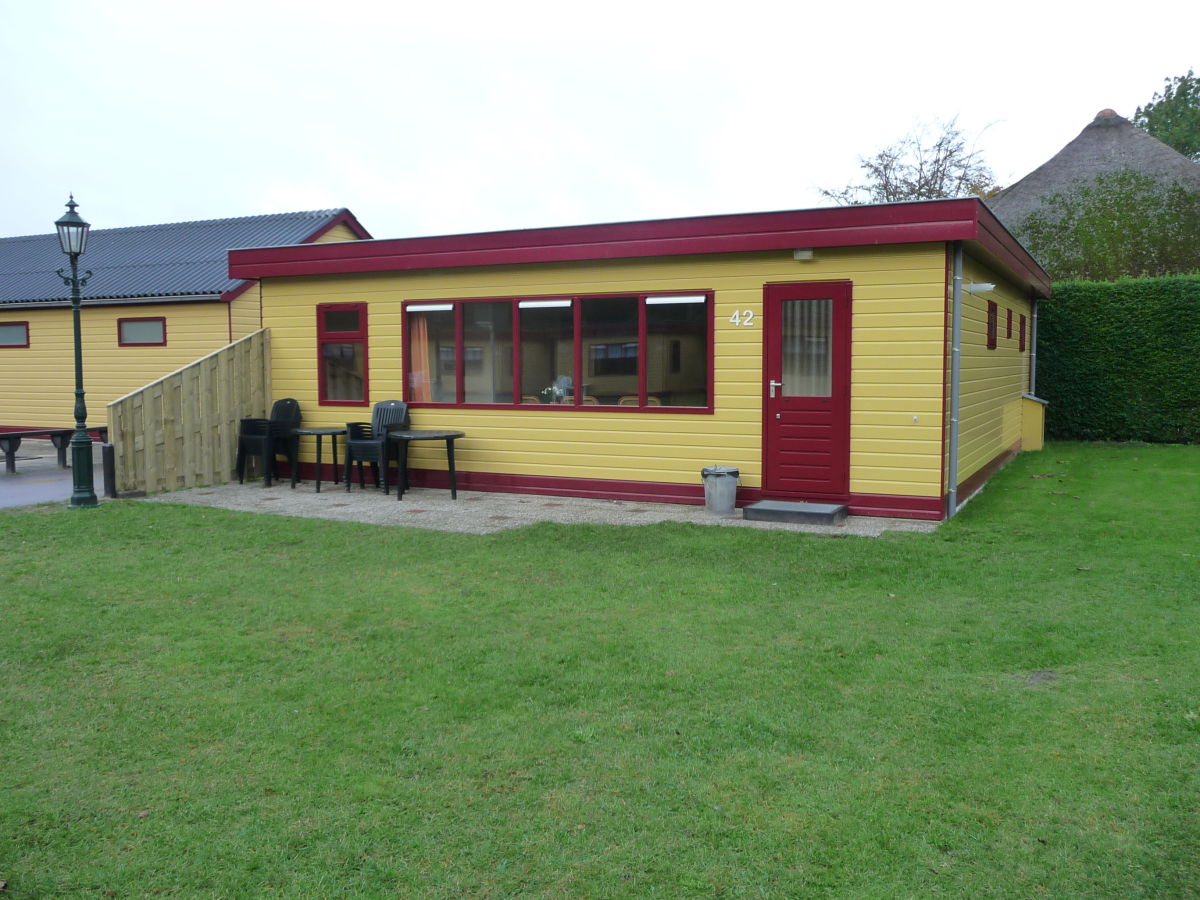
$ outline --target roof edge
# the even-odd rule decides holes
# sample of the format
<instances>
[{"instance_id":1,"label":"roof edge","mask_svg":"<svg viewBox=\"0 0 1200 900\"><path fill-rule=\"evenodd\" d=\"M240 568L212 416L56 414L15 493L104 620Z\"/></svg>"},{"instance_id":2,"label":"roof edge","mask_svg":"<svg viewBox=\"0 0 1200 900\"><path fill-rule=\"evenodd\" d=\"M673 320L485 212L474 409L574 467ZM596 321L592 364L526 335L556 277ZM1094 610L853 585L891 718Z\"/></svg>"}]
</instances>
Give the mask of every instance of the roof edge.
<instances>
[{"instance_id":1,"label":"roof edge","mask_svg":"<svg viewBox=\"0 0 1200 900\"><path fill-rule=\"evenodd\" d=\"M340 225L344 225L360 240L369 240L373 237L361 224L349 209L344 207L336 211L336 215L299 243L305 244L317 242L320 238Z\"/></svg>"},{"instance_id":2,"label":"roof edge","mask_svg":"<svg viewBox=\"0 0 1200 900\"><path fill-rule=\"evenodd\" d=\"M217 293L158 295L139 295L116 297L83 297L80 306L85 307L160 304L203 302L214 302L224 300L224 295ZM71 299L47 299L0 302L0 311L7 310L49 308L69 308L73 305Z\"/></svg>"},{"instance_id":3,"label":"roof edge","mask_svg":"<svg viewBox=\"0 0 1200 900\"><path fill-rule=\"evenodd\" d=\"M230 278L278 277L575 261L822 247L894 244L961 240L979 242L1016 277L1048 296L1049 277L981 200L970 198L902 203L724 215L409 238L309 244L231 250L228 258Z\"/></svg>"}]
</instances>

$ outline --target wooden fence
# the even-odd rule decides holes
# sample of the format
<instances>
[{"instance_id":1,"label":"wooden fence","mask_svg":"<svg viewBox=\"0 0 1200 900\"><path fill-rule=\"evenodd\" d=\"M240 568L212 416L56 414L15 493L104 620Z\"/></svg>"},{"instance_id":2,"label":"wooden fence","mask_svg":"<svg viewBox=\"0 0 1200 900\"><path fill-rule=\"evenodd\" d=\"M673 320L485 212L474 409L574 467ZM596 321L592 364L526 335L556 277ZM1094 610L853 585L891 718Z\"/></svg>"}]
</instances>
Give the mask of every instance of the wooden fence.
<instances>
[{"instance_id":1,"label":"wooden fence","mask_svg":"<svg viewBox=\"0 0 1200 900\"><path fill-rule=\"evenodd\" d=\"M121 493L142 491L152 493L231 481L234 477L239 420L244 417L265 417L270 400L270 334L265 328L222 348L108 405L109 436L115 447L117 492Z\"/></svg>"}]
</instances>

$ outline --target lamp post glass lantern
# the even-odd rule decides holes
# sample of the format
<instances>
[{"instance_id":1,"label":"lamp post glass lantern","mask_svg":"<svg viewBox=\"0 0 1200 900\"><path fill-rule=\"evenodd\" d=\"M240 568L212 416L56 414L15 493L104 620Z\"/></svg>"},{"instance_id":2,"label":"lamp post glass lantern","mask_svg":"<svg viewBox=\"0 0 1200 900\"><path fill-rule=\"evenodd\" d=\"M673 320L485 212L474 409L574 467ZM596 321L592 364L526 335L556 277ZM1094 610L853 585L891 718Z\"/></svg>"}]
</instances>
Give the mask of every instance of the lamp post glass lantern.
<instances>
[{"instance_id":1,"label":"lamp post glass lantern","mask_svg":"<svg viewBox=\"0 0 1200 900\"><path fill-rule=\"evenodd\" d=\"M90 224L75 212L77 205L71 195L67 205L68 211L55 222L62 251L70 259L70 276L64 274L64 269L57 270L57 274L71 290L74 341L75 393L75 430L70 441L73 488L69 508L96 507L98 502L94 487L92 444L86 425L86 407L84 398L81 325L81 291L93 273L89 270L81 277L78 271L78 258L85 250Z\"/></svg>"}]
</instances>

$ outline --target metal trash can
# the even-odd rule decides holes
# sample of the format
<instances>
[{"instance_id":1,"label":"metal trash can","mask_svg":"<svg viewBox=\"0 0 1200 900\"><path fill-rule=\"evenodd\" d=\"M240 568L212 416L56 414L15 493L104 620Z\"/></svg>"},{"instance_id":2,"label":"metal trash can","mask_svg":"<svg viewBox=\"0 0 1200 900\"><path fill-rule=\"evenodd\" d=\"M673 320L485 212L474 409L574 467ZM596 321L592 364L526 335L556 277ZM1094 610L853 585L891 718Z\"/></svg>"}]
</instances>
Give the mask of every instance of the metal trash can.
<instances>
[{"instance_id":1,"label":"metal trash can","mask_svg":"<svg viewBox=\"0 0 1200 900\"><path fill-rule=\"evenodd\" d=\"M703 468L701 474L703 479L706 509L713 514L723 516L734 515L737 483L740 473L736 467L718 465Z\"/></svg>"}]
</instances>

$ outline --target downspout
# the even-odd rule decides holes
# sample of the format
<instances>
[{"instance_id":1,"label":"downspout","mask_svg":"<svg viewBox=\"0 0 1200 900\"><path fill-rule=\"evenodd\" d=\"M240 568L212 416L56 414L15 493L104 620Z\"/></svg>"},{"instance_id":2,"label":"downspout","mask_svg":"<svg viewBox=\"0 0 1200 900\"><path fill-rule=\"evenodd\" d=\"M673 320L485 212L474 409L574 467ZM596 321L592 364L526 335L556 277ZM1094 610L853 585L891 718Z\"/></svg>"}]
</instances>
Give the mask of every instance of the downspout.
<instances>
[{"instance_id":1,"label":"downspout","mask_svg":"<svg viewBox=\"0 0 1200 900\"><path fill-rule=\"evenodd\" d=\"M963 243L956 240L953 244L952 282L952 318L951 341L949 443L947 468L948 490L948 501L947 518L953 517L957 511L957 496L959 441L960 388L962 320Z\"/></svg>"},{"instance_id":2,"label":"downspout","mask_svg":"<svg viewBox=\"0 0 1200 900\"><path fill-rule=\"evenodd\" d=\"M1036 397L1037 330L1038 312L1038 301L1035 295L1031 301L1030 351L1029 394Z\"/></svg>"}]
</instances>

